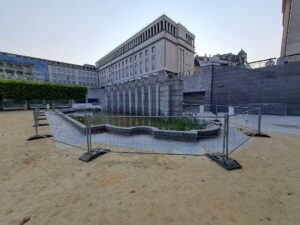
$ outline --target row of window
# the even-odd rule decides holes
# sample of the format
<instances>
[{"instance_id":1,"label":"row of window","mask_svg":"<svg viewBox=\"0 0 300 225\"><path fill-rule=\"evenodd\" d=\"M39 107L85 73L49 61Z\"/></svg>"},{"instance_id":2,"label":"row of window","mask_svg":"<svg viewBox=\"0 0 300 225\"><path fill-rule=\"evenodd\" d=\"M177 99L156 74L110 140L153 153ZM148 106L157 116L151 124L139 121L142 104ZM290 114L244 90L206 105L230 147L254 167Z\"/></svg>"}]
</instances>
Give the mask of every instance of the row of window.
<instances>
[{"instance_id":1,"label":"row of window","mask_svg":"<svg viewBox=\"0 0 300 225\"><path fill-rule=\"evenodd\" d=\"M61 73L52 73L53 80L54 79L61 79L66 80L71 79L76 80L76 75L65 74ZM81 80L86 81L90 81L97 82L97 78L93 76L94 77L88 76L78 76L78 79Z\"/></svg>"},{"instance_id":2,"label":"row of window","mask_svg":"<svg viewBox=\"0 0 300 225\"><path fill-rule=\"evenodd\" d=\"M22 65L18 64L8 63L9 62L3 63L5 62L0 62L0 66L5 66L6 63L6 66L10 68L25 69L30 69L31 67L31 65L27 65L23 64Z\"/></svg>"},{"instance_id":3,"label":"row of window","mask_svg":"<svg viewBox=\"0 0 300 225\"><path fill-rule=\"evenodd\" d=\"M150 72L150 69L153 71L156 70L156 65L157 61L156 60L156 56L152 56L151 59L151 67L150 67L149 62L149 58L146 58L144 61L144 66L142 60L135 64L125 68L114 71L113 71L106 76L100 75L100 77L99 79L101 83L104 83L118 81L128 78L133 78L133 75L140 75L144 73Z\"/></svg>"},{"instance_id":4,"label":"row of window","mask_svg":"<svg viewBox=\"0 0 300 225\"><path fill-rule=\"evenodd\" d=\"M34 75L30 72L18 71L20 70L16 71L11 69L0 69L0 73L15 74L16 73L18 75Z\"/></svg>"},{"instance_id":5,"label":"row of window","mask_svg":"<svg viewBox=\"0 0 300 225\"><path fill-rule=\"evenodd\" d=\"M72 74L76 74L76 70L78 74L81 75L96 75L96 72L92 71L78 70L68 68L56 67L52 67L53 72L63 73Z\"/></svg>"},{"instance_id":6,"label":"row of window","mask_svg":"<svg viewBox=\"0 0 300 225\"><path fill-rule=\"evenodd\" d=\"M149 49L145 49L144 51L141 51L136 54L135 55L123 60L124 61L122 61L111 66L110 67L99 72L100 75L105 74L108 72L111 73L111 72L119 69L122 68L128 67L128 64L131 64L133 63L133 59L135 63L139 58L140 61L143 57L143 53L145 56L145 57L149 56L150 52L149 54L150 50L151 50L152 59L154 57L155 59L156 48L157 47L153 46ZM131 66L133 65L129 65Z\"/></svg>"},{"instance_id":7,"label":"row of window","mask_svg":"<svg viewBox=\"0 0 300 225\"><path fill-rule=\"evenodd\" d=\"M134 38L130 41L126 43L121 47L111 53L105 58L98 63L99 68L115 58L123 54L128 50L129 50L143 42L152 37L158 33L164 30L168 31L170 33L175 36L177 35L177 30L176 26L165 20L161 20L151 27L149 28L145 31Z\"/></svg>"},{"instance_id":8,"label":"row of window","mask_svg":"<svg viewBox=\"0 0 300 225\"><path fill-rule=\"evenodd\" d=\"M55 79L51 82L55 83L68 84L72 85L76 85L76 81L74 80L68 80L70 81L64 80ZM87 82L83 82L82 81L78 82L79 85L88 86L97 86L97 83Z\"/></svg>"}]
</instances>

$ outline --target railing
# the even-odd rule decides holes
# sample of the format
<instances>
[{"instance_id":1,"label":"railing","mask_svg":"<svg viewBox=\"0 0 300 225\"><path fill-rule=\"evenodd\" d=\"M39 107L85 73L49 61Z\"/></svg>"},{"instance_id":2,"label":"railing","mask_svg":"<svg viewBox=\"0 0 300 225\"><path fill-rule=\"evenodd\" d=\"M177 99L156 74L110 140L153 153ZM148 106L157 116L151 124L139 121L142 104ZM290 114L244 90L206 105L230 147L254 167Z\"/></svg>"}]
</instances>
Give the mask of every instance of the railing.
<instances>
[{"instance_id":1,"label":"railing","mask_svg":"<svg viewBox=\"0 0 300 225\"><path fill-rule=\"evenodd\" d=\"M300 53L296 53L298 54L286 55L284 58L284 63L288 63L293 62L300 61Z\"/></svg>"},{"instance_id":2,"label":"railing","mask_svg":"<svg viewBox=\"0 0 300 225\"><path fill-rule=\"evenodd\" d=\"M250 62L249 61L248 65L251 69L255 69L269 66L272 66L276 64L276 58L270 58L268 59L261 60Z\"/></svg>"}]
</instances>

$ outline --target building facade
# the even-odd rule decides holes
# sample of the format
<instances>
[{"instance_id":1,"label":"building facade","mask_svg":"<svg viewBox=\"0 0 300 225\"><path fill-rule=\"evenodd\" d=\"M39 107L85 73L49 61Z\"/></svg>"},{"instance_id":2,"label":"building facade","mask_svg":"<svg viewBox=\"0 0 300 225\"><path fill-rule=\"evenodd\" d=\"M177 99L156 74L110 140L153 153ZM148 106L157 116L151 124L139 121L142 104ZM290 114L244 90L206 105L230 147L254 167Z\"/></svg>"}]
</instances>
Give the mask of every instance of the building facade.
<instances>
[{"instance_id":1,"label":"building facade","mask_svg":"<svg viewBox=\"0 0 300 225\"><path fill-rule=\"evenodd\" d=\"M298 0L282 0L282 4L283 22L282 21L283 31L281 49L281 61L284 62L296 61L300 61L300 25L299 27L300 21L300 1Z\"/></svg>"},{"instance_id":2,"label":"building facade","mask_svg":"<svg viewBox=\"0 0 300 225\"><path fill-rule=\"evenodd\" d=\"M81 85L85 86L94 87L98 85L98 79L97 74L96 67L91 65L79 65L38 58L2 52L0 52L0 77L8 79L16 79L29 80L46 81L54 83L60 83L70 85Z\"/></svg>"},{"instance_id":3,"label":"building facade","mask_svg":"<svg viewBox=\"0 0 300 225\"><path fill-rule=\"evenodd\" d=\"M34 80L34 78L33 65L31 64L12 63L10 62L0 61L0 78L12 79L33 80Z\"/></svg>"},{"instance_id":4,"label":"building facade","mask_svg":"<svg viewBox=\"0 0 300 225\"><path fill-rule=\"evenodd\" d=\"M54 61L50 61L48 65L49 77L49 81L55 83L61 83L69 85L79 85L91 87L95 87L98 86L98 81L96 68L95 67L87 66L83 66L72 64L58 62Z\"/></svg>"},{"instance_id":5,"label":"building facade","mask_svg":"<svg viewBox=\"0 0 300 225\"><path fill-rule=\"evenodd\" d=\"M108 54L96 62L96 66L98 70L99 80L100 85L107 85L126 82L137 78L146 77L150 75L154 75L163 71L174 76L192 75L194 72L194 53L195 48L194 44L195 36L179 23L176 23L166 16L163 15L140 31Z\"/></svg>"}]
</instances>

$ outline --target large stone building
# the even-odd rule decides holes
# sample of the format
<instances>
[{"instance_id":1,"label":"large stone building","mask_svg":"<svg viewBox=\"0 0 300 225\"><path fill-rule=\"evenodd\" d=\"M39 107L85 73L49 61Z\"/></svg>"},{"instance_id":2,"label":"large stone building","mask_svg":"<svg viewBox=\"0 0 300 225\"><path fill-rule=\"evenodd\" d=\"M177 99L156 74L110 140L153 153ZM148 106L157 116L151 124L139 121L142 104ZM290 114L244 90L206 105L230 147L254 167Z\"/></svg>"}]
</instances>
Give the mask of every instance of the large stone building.
<instances>
[{"instance_id":1,"label":"large stone building","mask_svg":"<svg viewBox=\"0 0 300 225\"><path fill-rule=\"evenodd\" d=\"M281 50L281 58L278 63L285 62L296 61L300 61L300 6L300 1L298 0L282 0L282 5L283 21L282 19L283 30Z\"/></svg>"},{"instance_id":2,"label":"large stone building","mask_svg":"<svg viewBox=\"0 0 300 225\"><path fill-rule=\"evenodd\" d=\"M179 23L176 23L166 16L163 15L150 24L133 36L95 63L99 71L99 79L100 85L104 85L120 83L147 76L163 71L171 75L180 77L181 76L194 74L194 42L195 36Z\"/></svg>"},{"instance_id":3,"label":"large stone building","mask_svg":"<svg viewBox=\"0 0 300 225\"><path fill-rule=\"evenodd\" d=\"M43 81L47 81L55 83L59 83L71 85L82 85L92 87L98 86L97 72L95 66L89 65L79 65L38 58L2 52L0 52L0 77L11 79L34 80Z\"/></svg>"}]
</instances>

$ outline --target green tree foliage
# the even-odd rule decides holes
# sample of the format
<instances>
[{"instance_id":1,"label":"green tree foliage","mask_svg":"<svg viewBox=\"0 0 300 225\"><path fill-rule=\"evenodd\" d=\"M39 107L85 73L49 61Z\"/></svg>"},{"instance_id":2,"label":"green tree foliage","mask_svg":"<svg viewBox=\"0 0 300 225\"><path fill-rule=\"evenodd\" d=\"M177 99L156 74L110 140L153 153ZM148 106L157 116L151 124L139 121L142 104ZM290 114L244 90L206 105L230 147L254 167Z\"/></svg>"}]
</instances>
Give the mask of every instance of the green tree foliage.
<instances>
[{"instance_id":1,"label":"green tree foliage","mask_svg":"<svg viewBox=\"0 0 300 225\"><path fill-rule=\"evenodd\" d=\"M41 99L50 100L65 99L69 99L80 100L85 99L87 92L87 88L82 86L73 86L60 84L56 84L45 82L28 81L0 79L0 100L4 99L27 100Z\"/></svg>"}]
</instances>

